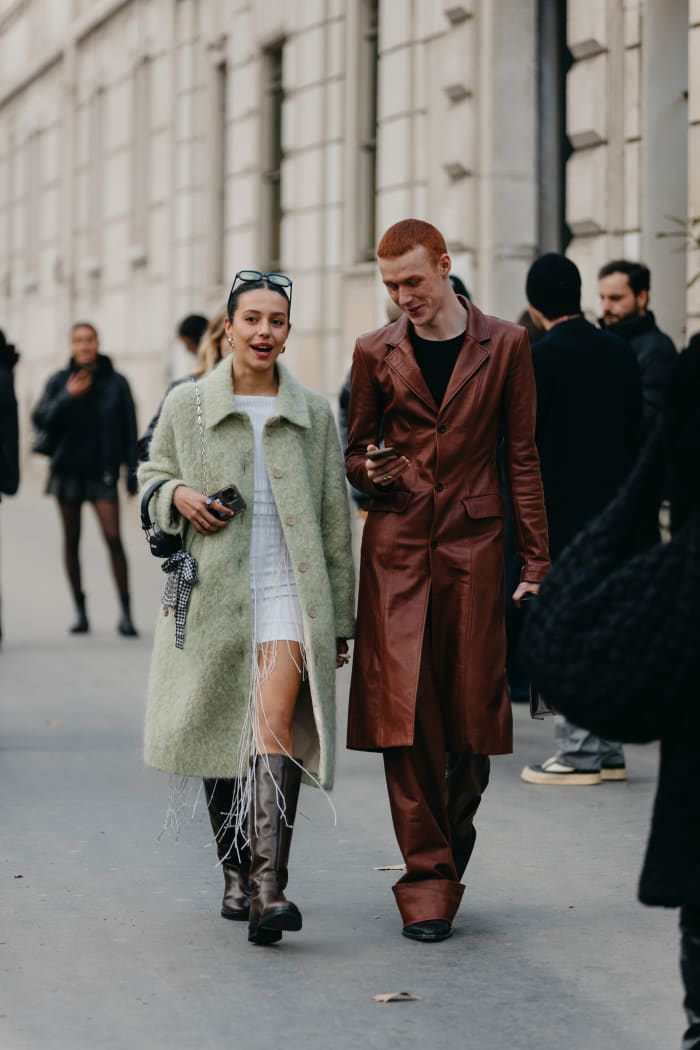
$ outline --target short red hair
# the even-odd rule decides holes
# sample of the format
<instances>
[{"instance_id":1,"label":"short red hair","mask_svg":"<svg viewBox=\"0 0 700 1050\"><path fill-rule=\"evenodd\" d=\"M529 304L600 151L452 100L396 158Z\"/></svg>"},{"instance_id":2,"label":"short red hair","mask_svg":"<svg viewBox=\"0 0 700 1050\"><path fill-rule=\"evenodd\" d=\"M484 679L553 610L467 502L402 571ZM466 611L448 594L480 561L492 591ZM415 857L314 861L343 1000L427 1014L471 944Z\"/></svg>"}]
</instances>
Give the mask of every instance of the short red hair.
<instances>
[{"instance_id":1,"label":"short red hair","mask_svg":"<svg viewBox=\"0 0 700 1050\"><path fill-rule=\"evenodd\" d=\"M447 246L443 235L436 227L429 223L421 220L411 218L402 220L393 225L384 233L377 247L377 257L382 258L397 258L419 245L424 247L433 262L437 263L442 255L447 253Z\"/></svg>"}]
</instances>

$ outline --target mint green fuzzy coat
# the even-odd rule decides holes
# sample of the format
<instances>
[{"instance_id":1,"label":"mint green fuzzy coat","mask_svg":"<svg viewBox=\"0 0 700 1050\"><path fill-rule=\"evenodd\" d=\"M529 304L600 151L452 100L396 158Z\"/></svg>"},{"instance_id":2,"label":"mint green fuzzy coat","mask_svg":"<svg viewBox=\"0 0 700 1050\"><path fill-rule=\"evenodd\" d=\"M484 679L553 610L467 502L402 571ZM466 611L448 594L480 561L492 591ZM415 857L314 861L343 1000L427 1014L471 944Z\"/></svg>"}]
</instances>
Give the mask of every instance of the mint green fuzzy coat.
<instances>
[{"instance_id":1,"label":"mint green fuzzy coat","mask_svg":"<svg viewBox=\"0 0 700 1050\"><path fill-rule=\"evenodd\" d=\"M234 408L230 358L199 382L210 492L235 483L249 508L216 534L201 535L188 526L185 545L197 559L199 579L190 596L183 650L175 647L175 617L161 608L156 625L145 727L146 764L173 774L202 778L238 776L238 752L251 694L252 630L249 567L253 498L253 430L248 416ZM327 398L304 387L279 363L278 414L266 423L262 446L292 565L302 612L307 670L297 704L294 731L294 753L325 788L333 784L335 738L335 638L354 635L354 585L348 500L337 432ZM166 399L151 445L151 459L138 470L142 489L161 478L169 479L151 500L151 515L163 531L176 533L183 523L171 500L178 483L204 490L194 384L188 382L175 387Z\"/></svg>"}]
</instances>

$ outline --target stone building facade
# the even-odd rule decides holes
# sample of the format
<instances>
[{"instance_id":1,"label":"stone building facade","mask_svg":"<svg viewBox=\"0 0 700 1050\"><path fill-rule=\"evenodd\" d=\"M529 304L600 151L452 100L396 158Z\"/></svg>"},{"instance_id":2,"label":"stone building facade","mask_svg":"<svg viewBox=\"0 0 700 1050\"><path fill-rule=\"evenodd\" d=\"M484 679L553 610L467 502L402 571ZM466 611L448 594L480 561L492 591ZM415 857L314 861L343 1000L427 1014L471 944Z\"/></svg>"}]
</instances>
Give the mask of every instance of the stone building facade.
<instances>
[{"instance_id":1,"label":"stone building facade","mask_svg":"<svg viewBox=\"0 0 700 1050\"><path fill-rule=\"evenodd\" d=\"M348 365L355 335L384 320L385 301L371 255L379 232L396 219L413 214L433 221L447 233L455 268L484 309L514 319L524 306L523 283L528 264L540 250L565 248L584 271L586 308L596 311L595 270L605 259L623 254L643 257L653 268L652 306L677 341L700 326L700 284L685 287L700 260L657 234L700 213L700 0L111 0L0 0L0 325L24 353L16 380L25 414L50 371L66 359L70 323L91 319L101 331L103 347L131 380L142 422L157 403L168 377L186 367L174 341L175 324L187 312L213 313L223 304L232 276L241 267L282 270L295 278L290 363L303 380L334 396Z\"/></svg>"}]
</instances>

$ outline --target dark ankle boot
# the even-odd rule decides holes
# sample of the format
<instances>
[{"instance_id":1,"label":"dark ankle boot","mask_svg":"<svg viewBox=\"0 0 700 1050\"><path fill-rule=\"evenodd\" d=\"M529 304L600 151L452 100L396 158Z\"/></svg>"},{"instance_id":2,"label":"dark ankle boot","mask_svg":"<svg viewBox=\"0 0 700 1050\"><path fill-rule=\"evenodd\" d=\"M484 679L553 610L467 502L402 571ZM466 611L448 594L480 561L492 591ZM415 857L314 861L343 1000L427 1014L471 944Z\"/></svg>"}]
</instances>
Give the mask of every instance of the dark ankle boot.
<instances>
[{"instance_id":1,"label":"dark ankle boot","mask_svg":"<svg viewBox=\"0 0 700 1050\"><path fill-rule=\"evenodd\" d=\"M120 620L117 626L118 633L126 637L137 637L138 633L131 619L130 602L130 596L127 594L120 596L120 602L122 613Z\"/></svg>"},{"instance_id":2,"label":"dark ankle boot","mask_svg":"<svg viewBox=\"0 0 700 1050\"><path fill-rule=\"evenodd\" d=\"M236 781L232 779L205 779L203 783L209 816L217 847L217 853L222 866L225 886L221 909L221 914L224 918L237 921L247 921L249 917L250 897L249 875L250 863L250 847L244 844L243 834L236 835L235 828L227 824L227 819L232 811L236 790Z\"/></svg>"},{"instance_id":3,"label":"dark ankle boot","mask_svg":"<svg viewBox=\"0 0 700 1050\"><path fill-rule=\"evenodd\" d=\"M250 817L251 861L250 873L251 901L248 938L251 943L270 944L280 940L283 930L298 931L302 926L302 916L297 907L285 898L284 893L288 879L288 861L301 781L301 768L285 755L270 754L256 757L252 773L254 777Z\"/></svg>"},{"instance_id":4,"label":"dark ankle boot","mask_svg":"<svg viewBox=\"0 0 700 1050\"><path fill-rule=\"evenodd\" d=\"M70 633L76 634L89 632L89 625L86 613L86 599L84 593L79 592L74 595L74 600L76 608L76 619L69 629Z\"/></svg>"}]
</instances>

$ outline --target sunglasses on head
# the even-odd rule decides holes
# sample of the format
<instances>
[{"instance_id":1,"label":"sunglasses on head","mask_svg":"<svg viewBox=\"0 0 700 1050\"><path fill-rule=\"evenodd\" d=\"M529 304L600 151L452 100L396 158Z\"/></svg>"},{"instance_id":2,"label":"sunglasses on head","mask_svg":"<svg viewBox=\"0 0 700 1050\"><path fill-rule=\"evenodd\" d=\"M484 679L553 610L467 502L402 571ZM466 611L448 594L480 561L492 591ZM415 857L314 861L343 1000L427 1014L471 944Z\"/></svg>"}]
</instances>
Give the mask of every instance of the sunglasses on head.
<instances>
[{"instance_id":1,"label":"sunglasses on head","mask_svg":"<svg viewBox=\"0 0 700 1050\"><path fill-rule=\"evenodd\" d=\"M292 288L292 280L288 276L277 273L264 273L260 271L251 269L247 269L236 272L229 295L231 295L239 282L243 283L265 281L282 289L289 290L285 293L288 299L291 310Z\"/></svg>"}]
</instances>

